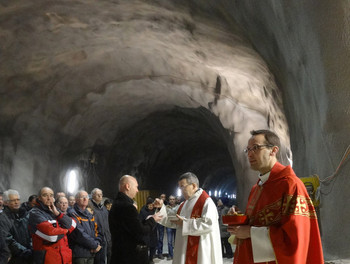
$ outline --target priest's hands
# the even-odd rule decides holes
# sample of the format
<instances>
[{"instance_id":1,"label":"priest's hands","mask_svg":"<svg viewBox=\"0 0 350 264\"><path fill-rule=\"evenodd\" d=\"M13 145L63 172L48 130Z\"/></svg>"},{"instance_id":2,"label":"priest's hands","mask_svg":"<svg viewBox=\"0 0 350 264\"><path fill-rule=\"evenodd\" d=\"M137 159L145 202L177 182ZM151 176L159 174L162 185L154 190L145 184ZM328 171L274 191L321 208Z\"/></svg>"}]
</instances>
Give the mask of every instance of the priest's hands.
<instances>
[{"instance_id":1,"label":"priest's hands","mask_svg":"<svg viewBox=\"0 0 350 264\"><path fill-rule=\"evenodd\" d=\"M235 235L236 238L241 239L245 239L251 237L251 233L250 232L251 226L247 225L243 225L239 226L240 225L237 225L233 226L229 226L227 230L230 234Z\"/></svg>"},{"instance_id":2,"label":"priest's hands","mask_svg":"<svg viewBox=\"0 0 350 264\"><path fill-rule=\"evenodd\" d=\"M176 213L177 220L171 220L171 222L176 224L177 225L182 226L183 224L183 222L184 218L177 214Z\"/></svg>"}]
</instances>

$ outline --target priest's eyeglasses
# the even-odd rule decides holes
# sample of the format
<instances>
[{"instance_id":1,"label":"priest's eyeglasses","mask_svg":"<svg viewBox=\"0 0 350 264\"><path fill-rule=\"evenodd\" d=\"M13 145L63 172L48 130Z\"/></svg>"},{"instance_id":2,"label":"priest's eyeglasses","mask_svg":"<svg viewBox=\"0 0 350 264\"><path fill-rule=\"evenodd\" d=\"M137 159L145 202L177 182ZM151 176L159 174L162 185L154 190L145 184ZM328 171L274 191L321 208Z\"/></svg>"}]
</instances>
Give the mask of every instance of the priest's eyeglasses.
<instances>
[{"instance_id":1,"label":"priest's eyeglasses","mask_svg":"<svg viewBox=\"0 0 350 264\"><path fill-rule=\"evenodd\" d=\"M254 145L251 147L246 147L244 150L244 151L247 155L250 151L254 151L252 152L255 153L259 150L265 147L273 147L273 145L267 144L263 145Z\"/></svg>"},{"instance_id":2,"label":"priest's eyeglasses","mask_svg":"<svg viewBox=\"0 0 350 264\"><path fill-rule=\"evenodd\" d=\"M188 186L192 184L186 184L188 185L180 186L178 187L183 190L184 189Z\"/></svg>"}]
</instances>

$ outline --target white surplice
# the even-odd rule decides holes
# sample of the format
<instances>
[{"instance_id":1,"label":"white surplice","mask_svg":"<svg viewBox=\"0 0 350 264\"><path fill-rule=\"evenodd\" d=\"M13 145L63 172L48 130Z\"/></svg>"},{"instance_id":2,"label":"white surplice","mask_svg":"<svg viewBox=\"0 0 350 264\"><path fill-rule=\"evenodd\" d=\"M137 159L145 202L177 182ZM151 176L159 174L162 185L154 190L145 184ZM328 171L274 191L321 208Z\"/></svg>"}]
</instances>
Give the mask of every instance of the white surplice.
<instances>
[{"instance_id":1,"label":"white surplice","mask_svg":"<svg viewBox=\"0 0 350 264\"><path fill-rule=\"evenodd\" d=\"M192 210L203 190L199 189L193 196L186 200L180 214L180 216L184 217L183 226L178 226L170 222L170 217L168 217L164 204L159 212L163 217L160 223L161 224L167 227L176 228L176 234L174 251L173 264L185 264L186 254L188 235L195 236L200 236L197 264L223 264L221 245L217 208L211 198L206 199L202 213L201 218L191 219Z\"/></svg>"}]
</instances>

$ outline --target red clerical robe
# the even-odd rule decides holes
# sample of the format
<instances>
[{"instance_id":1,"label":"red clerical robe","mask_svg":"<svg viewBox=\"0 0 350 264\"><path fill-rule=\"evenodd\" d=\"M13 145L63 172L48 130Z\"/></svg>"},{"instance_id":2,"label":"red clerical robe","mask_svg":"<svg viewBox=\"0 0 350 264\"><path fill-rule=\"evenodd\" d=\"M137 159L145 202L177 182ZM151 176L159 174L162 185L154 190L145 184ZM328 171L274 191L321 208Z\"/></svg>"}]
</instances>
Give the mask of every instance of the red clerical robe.
<instances>
[{"instance_id":1,"label":"red clerical robe","mask_svg":"<svg viewBox=\"0 0 350 264\"><path fill-rule=\"evenodd\" d=\"M290 166L286 167L277 162L272 169L268 180L261 186L257 184L253 186L249 196L246 212L249 218L249 225L259 227L265 226L269 227L269 234L275 256L276 261L262 262L260 263L297 264L324 264L323 255L321 242L315 209L303 183L295 174ZM254 263L251 239L238 239L234 260L233 264L247 264Z\"/></svg>"}]
</instances>

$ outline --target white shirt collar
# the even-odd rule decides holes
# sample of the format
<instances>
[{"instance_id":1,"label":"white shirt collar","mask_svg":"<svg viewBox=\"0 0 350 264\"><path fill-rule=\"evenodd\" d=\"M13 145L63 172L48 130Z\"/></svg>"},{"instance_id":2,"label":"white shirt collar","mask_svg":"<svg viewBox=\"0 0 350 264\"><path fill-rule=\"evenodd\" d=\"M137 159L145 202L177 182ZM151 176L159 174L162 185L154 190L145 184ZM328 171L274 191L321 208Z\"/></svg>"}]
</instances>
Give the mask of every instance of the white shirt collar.
<instances>
[{"instance_id":1,"label":"white shirt collar","mask_svg":"<svg viewBox=\"0 0 350 264\"><path fill-rule=\"evenodd\" d=\"M202 190L200 187L188 200L194 199L196 197L200 196L202 192Z\"/></svg>"},{"instance_id":2,"label":"white shirt collar","mask_svg":"<svg viewBox=\"0 0 350 264\"><path fill-rule=\"evenodd\" d=\"M259 186L263 185L269 178L270 174L270 172L268 172L263 175L259 175L260 180L259 182Z\"/></svg>"}]
</instances>

